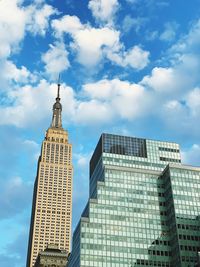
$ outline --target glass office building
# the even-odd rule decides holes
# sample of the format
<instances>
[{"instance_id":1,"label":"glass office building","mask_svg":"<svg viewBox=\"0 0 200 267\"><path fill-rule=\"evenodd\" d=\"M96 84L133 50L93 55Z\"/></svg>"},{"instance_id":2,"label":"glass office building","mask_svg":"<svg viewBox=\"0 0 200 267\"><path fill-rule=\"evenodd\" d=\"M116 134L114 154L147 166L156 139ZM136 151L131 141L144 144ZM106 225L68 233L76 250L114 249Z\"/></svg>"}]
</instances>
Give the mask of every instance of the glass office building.
<instances>
[{"instance_id":1,"label":"glass office building","mask_svg":"<svg viewBox=\"0 0 200 267\"><path fill-rule=\"evenodd\" d=\"M198 251L200 251L200 168L185 166L181 164L179 144L108 134L102 134L90 162L90 198L73 235L73 246L67 267L137 267L152 266L175 267L194 267L198 261Z\"/></svg>"}]
</instances>

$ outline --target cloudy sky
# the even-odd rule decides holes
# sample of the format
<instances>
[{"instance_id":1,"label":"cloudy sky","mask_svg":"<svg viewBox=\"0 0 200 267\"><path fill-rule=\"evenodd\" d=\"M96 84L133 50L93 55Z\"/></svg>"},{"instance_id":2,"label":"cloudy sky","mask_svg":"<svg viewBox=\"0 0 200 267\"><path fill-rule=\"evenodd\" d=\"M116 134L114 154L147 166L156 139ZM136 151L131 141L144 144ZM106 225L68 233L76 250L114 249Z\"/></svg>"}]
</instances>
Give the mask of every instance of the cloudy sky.
<instances>
[{"instance_id":1,"label":"cloudy sky","mask_svg":"<svg viewBox=\"0 0 200 267\"><path fill-rule=\"evenodd\" d=\"M73 229L88 198L88 162L101 133L106 132L161 140L176 141L181 145L183 162L200 166L200 0L185 1L181 0L49 0L0 0L0 147L0 265L4 267L25 267L33 187L36 172L37 160L45 131L50 125L58 75L61 72L62 87L61 92L63 108L63 124L69 133L70 141L73 145L74 178L73 199Z\"/></svg>"}]
</instances>

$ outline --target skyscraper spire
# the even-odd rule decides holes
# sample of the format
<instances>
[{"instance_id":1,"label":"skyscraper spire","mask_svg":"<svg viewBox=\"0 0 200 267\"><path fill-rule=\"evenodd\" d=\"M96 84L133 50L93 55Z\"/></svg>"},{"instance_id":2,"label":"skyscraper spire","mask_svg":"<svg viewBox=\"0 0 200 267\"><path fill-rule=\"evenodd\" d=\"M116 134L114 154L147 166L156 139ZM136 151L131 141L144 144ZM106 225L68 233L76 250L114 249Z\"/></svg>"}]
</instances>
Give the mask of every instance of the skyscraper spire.
<instances>
[{"instance_id":1,"label":"skyscraper spire","mask_svg":"<svg viewBox=\"0 0 200 267\"><path fill-rule=\"evenodd\" d=\"M60 75L59 73L58 81L58 85L57 98L61 99L60 98Z\"/></svg>"},{"instance_id":2,"label":"skyscraper spire","mask_svg":"<svg viewBox=\"0 0 200 267\"><path fill-rule=\"evenodd\" d=\"M56 101L53 106L53 115L52 120L51 127L60 128L62 128L62 119L61 115L62 111L62 106L60 102L60 77L59 75L58 85Z\"/></svg>"}]
</instances>

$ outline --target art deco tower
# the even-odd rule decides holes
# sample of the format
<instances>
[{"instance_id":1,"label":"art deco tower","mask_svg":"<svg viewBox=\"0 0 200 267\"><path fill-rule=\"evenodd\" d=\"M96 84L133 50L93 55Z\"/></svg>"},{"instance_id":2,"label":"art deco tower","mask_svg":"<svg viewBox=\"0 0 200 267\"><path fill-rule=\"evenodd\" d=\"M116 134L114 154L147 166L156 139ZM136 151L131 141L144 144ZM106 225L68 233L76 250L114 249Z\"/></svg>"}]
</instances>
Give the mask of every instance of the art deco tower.
<instances>
[{"instance_id":1,"label":"art deco tower","mask_svg":"<svg viewBox=\"0 0 200 267\"><path fill-rule=\"evenodd\" d=\"M62 106L60 102L60 84L58 84L58 91L55 104L53 106L53 114L51 126L47 130L45 138L42 144L41 153L38 162L37 176L35 181L33 197L31 221L27 260L27 267L33 267L38 254L38 253L46 248L48 244L57 244L59 248L68 252L70 251L71 227L72 201L72 178L73 174L72 159L72 145L68 143L68 133L62 127L62 120L61 116L62 110Z\"/></svg>"}]
</instances>

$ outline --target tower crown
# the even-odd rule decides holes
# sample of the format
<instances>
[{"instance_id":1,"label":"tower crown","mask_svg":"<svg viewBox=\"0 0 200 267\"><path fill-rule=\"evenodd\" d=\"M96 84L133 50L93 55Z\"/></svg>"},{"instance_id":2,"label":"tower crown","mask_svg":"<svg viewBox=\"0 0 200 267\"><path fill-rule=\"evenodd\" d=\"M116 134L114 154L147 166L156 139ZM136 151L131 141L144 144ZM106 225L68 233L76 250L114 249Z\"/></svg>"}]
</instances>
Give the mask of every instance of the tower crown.
<instances>
[{"instance_id":1,"label":"tower crown","mask_svg":"<svg viewBox=\"0 0 200 267\"><path fill-rule=\"evenodd\" d=\"M56 101L53 106L53 115L52 120L51 127L56 128L62 128L62 106L60 102L61 98L60 97L60 83L58 83L58 85Z\"/></svg>"}]
</instances>

